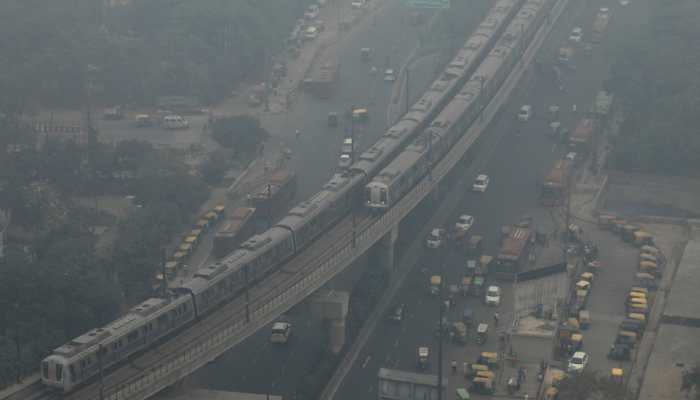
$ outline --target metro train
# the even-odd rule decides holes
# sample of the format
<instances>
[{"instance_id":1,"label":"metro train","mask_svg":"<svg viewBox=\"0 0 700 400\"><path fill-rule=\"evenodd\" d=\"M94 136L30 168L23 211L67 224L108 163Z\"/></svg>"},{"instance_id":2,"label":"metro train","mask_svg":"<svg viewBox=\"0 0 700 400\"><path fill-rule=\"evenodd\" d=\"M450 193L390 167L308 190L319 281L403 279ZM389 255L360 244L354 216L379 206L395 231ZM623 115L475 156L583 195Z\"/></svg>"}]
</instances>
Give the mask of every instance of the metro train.
<instances>
[{"instance_id":1,"label":"metro train","mask_svg":"<svg viewBox=\"0 0 700 400\"><path fill-rule=\"evenodd\" d=\"M100 367L105 369L175 332L242 293L247 286L261 279L302 250L362 202L362 192L369 179L383 168L416 136L421 133L432 119L462 86L485 58L511 19L516 15L525 0L499 0L441 75L401 119L393 126L343 174L335 174L318 193L295 207L272 228L247 240L237 249L220 261L198 270L194 277L171 291L170 296L164 299L149 299L130 310L126 315L104 327L91 330L56 349L40 363L42 384L68 393L98 374Z\"/></svg>"},{"instance_id":2,"label":"metro train","mask_svg":"<svg viewBox=\"0 0 700 400\"><path fill-rule=\"evenodd\" d=\"M549 4L554 0L528 0L510 24L502 36L471 78L454 98L438 115L428 129L365 186L365 206L371 210L376 211L388 210L427 175L433 160L440 160L462 136L497 92L505 80L518 62L549 10Z\"/></svg>"}]
</instances>

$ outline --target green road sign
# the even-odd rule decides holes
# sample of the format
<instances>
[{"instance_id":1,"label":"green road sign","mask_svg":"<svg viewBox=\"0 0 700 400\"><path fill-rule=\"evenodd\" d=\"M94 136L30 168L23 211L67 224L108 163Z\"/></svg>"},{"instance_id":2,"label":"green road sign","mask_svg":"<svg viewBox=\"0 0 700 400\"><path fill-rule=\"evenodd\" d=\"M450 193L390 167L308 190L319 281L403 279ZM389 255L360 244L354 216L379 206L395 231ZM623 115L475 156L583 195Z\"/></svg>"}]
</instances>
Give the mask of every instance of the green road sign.
<instances>
[{"instance_id":1,"label":"green road sign","mask_svg":"<svg viewBox=\"0 0 700 400\"><path fill-rule=\"evenodd\" d=\"M406 5L413 8L418 8L441 9L450 8L450 0L405 0Z\"/></svg>"}]
</instances>

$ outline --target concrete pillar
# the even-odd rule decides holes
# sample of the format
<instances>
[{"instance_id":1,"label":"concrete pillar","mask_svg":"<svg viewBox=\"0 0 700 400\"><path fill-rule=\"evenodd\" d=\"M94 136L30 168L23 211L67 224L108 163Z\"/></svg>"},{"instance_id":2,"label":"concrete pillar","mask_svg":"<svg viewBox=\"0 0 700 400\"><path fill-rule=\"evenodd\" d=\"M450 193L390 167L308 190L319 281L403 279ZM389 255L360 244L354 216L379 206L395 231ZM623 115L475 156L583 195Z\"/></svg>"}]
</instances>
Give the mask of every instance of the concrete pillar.
<instances>
[{"instance_id":1,"label":"concrete pillar","mask_svg":"<svg viewBox=\"0 0 700 400\"><path fill-rule=\"evenodd\" d=\"M337 354L341 351L345 343L345 326L349 300L349 293L342 291L336 291L318 290L310 299L313 312L321 318L329 321L329 346L332 353Z\"/></svg>"},{"instance_id":2,"label":"concrete pillar","mask_svg":"<svg viewBox=\"0 0 700 400\"><path fill-rule=\"evenodd\" d=\"M387 271L393 272L395 268L395 244L398 238L399 232L398 225L395 225L378 243L375 250L379 261L379 265Z\"/></svg>"}]
</instances>

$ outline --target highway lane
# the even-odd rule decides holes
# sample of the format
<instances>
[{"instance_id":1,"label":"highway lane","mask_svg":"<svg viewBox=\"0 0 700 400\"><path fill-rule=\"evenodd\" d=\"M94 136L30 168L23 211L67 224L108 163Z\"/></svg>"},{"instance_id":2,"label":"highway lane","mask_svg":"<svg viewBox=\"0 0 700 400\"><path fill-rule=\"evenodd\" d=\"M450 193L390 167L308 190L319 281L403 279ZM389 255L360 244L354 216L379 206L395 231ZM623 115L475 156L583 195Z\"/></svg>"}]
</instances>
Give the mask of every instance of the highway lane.
<instances>
[{"instance_id":1,"label":"highway lane","mask_svg":"<svg viewBox=\"0 0 700 400\"><path fill-rule=\"evenodd\" d=\"M283 141L294 151L290 165L299 175L298 200L304 199L319 190L334 171L343 135L343 128L330 129L326 125L327 112L347 110L352 103L358 107L368 105L372 118L359 137L360 150L369 147L385 130L386 108L390 100L391 84L380 79L371 80L369 69L372 63L366 64L360 61L360 48L373 47L375 54L373 63L384 63L388 53L392 67L398 70L417 43L417 38L424 26L414 27L405 22L407 12L398 1L393 0L373 17L368 19L341 42L338 51L341 64L341 80L337 94L331 99L321 100L302 94L287 115L271 116L281 128L271 130L282 134L275 138ZM262 330L194 375L194 384L213 389L279 393L285 395L292 394L298 383L320 356L323 335L320 321L312 316L307 306L303 305L294 308L287 317L294 325L294 340L287 346L273 346L269 344L269 330ZM465 31L476 26L487 9L488 2L482 0L457 8L450 16L455 32L461 33L460 45L466 38ZM436 57L424 57L412 65L410 93L416 98L434 78ZM332 282L331 287L350 290L362 270L363 262L357 262L358 268L350 269ZM298 142L294 137L294 129L302 130L302 139ZM460 18L460 14L469 16Z\"/></svg>"},{"instance_id":2,"label":"highway lane","mask_svg":"<svg viewBox=\"0 0 700 400\"><path fill-rule=\"evenodd\" d=\"M562 108L562 124L571 129L581 114L571 112L571 105L576 104L579 111L587 108L606 77L610 62L608 55L610 44L606 42L594 49L593 59L576 58L576 71L567 71L564 76L565 91L560 92L548 67L541 73L533 72L525 78L500 117L491 127L488 137L460 184L466 188L477 173L488 173L492 180L487 194L465 192L449 218L438 222L441 226L450 226L459 214L466 213L477 217L472 232L484 235L486 253L494 254L499 226L515 222L520 215L533 212L543 213L538 204L539 189L537 185L554 161L565 153L565 148L547 137L548 124L545 115L548 105L557 104ZM430 372L436 373L437 351L434 329L439 313L437 301L427 294L429 276L439 272L439 258L425 252L418 260L398 260L417 263L394 302L406 304L407 315L404 322L397 326L383 324L377 327L374 334L361 353L337 394L337 400L348 400L361 396L376 396L376 374L380 367L415 370L417 346L428 345L432 351ZM587 4L574 2L561 18L537 58L545 64L551 66L559 46L566 41L572 26L583 26L587 38L593 18L599 7L606 6L612 8L611 33L617 36L630 33L633 21L646 12L622 8L610 2L597 1ZM492 340L482 347L476 346L473 341L465 348L445 343L444 372L449 375L448 363L452 360L474 360L479 351L497 349L493 335ZM464 307L469 306L475 310L476 319L492 324L493 309L482 305L481 298L460 299L458 306L448 314L451 321L458 320ZM445 251L443 272L449 284L459 282L465 258L452 250ZM601 356L612 340L609 335L602 339L587 340L586 346L595 349L596 358L591 366L605 373L610 364ZM513 119L520 105L527 103L534 105L535 117L525 125ZM502 324L511 317L512 289L505 287L503 305L498 308ZM616 295L613 289L594 292L594 308L601 308ZM617 283L607 286L618 287L629 285L630 275L625 272L605 277ZM402 234L409 231L427 231L423 220L402 226ZM422 236L413 245L424 245ZM615 313L620 313L619 307L615 307Z\"/></svg>"}]
</instances>

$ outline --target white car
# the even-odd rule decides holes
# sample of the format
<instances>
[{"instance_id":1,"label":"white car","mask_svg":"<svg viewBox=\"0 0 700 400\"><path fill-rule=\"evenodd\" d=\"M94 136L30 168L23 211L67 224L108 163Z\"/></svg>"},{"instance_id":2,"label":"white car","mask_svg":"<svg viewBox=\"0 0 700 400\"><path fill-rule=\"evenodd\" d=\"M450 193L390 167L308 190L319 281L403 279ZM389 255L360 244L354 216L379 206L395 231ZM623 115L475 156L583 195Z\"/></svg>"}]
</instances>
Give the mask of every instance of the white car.
<instances>
[{"instance_id":1,"label":"white car","mask_svg":"<svg viewBox=\"0 0 700 400\"><path fill-rule=\"evenodd\" d=\"M304 32L304 39L307 40L311 40L315 39L318 35L318 30L317 28L313 26L308 26Z\"/></svg>"},{"instance_id":2,"label":"white car","mask_svg":"<svg viewBox=\"0 0 700 400\"><path fill-rule=\"evenodd\" d=\"M396 77L393 69L386 69L385 72L384 77L384 81L390 82L394 82L396 79Z\"/></svg>"},{"instance_id":3,"label":"white car","mask_svg":"<svg viewBox=\"0 0 700 400\"><path fill-rule=\"evenodd\" d=\"M367 0L357 0L351 2L351 7L354 9L359 9L363 7L365 5L366 1Z\"/></svg>"},{"instance_id":4,"label":"white car","mask_svg":"<svg viewBox=\"0 0 700 400\"><path fill-rule=\"evenodd\" d=\"M578 154L575 152L570 152L566 154L565 159L570 161L575 162L578 160Z\"/></svg>"},{"instance_id":5,"label":"white car","mask_svg":"<svg viewBox=\"0 0 700 400\"><path fill-rule=\"evenodd\" d=\"M338 164L341 169L346 169L350 167L352 163L352 160L350 154L342 154L340 155Z\"/></svg>"},{"instance_id":6,"label":"white car","mask_svg":"<svg viewBox=\"0 0 700 400\"><path fill-rule=\"evenodd\" d=\"M577 27L572 30L572 31L569 37L569 40L577 43L581 41L583 33L582 28L578 27Z\"/></svg>"},{"instance_id":7,"label":"white car","mask_svg":"<svg viewBox=\"0 0 700 400\"><path fill-rule=\"evenodd\" d=\"M485 299L486 304L490 306L499 306L500 304L501 291L499 287L497 286L489 286L486 292Z\"/></svg>"},{"instance_id":8,"label":"white car","mask_svg":"<svg viewBox=\"0 0 700 400\"><path fill-rule=\"evenodd\" d=\"M529 105L523 105L520 109L519 113L518 114L518 120L524 122L528 122L532 115L532 107Z\"/></svg>"},{"instance_id":9,"label":"white car","mask_svg":"<svg viewBox=\"0 0 700 400\"><path fill-rule=\"evenodd\" d=\"M455 229L465 232L469 231L472 226L474 223L474 217L469 215L460 215L455 225Z\"/></svg>"},{"instance_id":10,"label":"white car","mask_svg":"<svg viewBox=\"0 0 700 400\"><path fill-rule=\"evenodd\" d=\"M270 342L273 343L284 344L288 342L291 335L291 324L286 322L275 322L272 327L272 333L270 338Z\"/></svg>"},{"instance_id":11,"label":"white car","mask_svg":"<svg viewBox=\"0 0 700 400\"><path fill-rule=\"evenodd\" d=\"M629 0L620 0L620 5L622 6L626 6L630 4Z\"/></svg>"},{"instance_id":12,"label":"white car","mask_svg":"<svg viewBox=\"0 0 700 400\"><path fill-rule=\"evenodd\" d=\"M584 352L580 351L574 353L570 360L568 364L568 372L574 372L579 373L583 371L586 367L589 361L589 356Z\"/></svg>"},{"instance_id":13,"label":"white car","mask_svg":"<svg viewBox=\"0 0 700 400\"><path fill-rule=\"evenodd\" d=\"M483 174L479 174L481 175L478 175L473 185L472 190L478 192L484 192L487 190L490 181L488 176Z\"/></svg>"},{"instance_id":14,"label":"white car","mask_svg":"<svg viewBox=\"0 0 700 400\"><path fill-rule=\"evenodd\" d=\"M436 249L440 247L442 243L444 236L444 230L436 228L431 230L431 231L427 238L426 243L427 247L431 249Z\"/></svg>"},{"instance_id":15,"label":"white car","mask_svg":"<svg viewBox=\"0 0 700 400\"><path fill-rule=\"evenodd\" d=\"M599 9L599 13L598 14L602 16L609 15L609 8L605 7L603 7Z\"/></svg>"}]
</instances>

